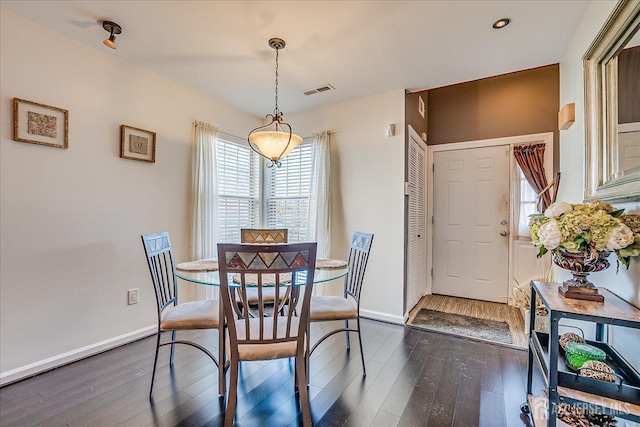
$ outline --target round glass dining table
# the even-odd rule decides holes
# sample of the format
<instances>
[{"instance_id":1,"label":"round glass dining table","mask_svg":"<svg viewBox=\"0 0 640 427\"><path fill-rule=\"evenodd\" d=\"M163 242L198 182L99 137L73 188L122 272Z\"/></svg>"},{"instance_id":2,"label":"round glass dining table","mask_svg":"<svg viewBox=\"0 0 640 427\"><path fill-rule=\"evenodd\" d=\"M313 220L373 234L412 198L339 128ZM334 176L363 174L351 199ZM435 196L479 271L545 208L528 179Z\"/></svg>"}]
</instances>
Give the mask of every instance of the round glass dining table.
<instances>
[{"instance_id":1,"label":"round glass dining table","mask_svg":"<svg viewBox=\"0 0 640 427\"><path fill-rule=\"evenodd\" d=\"M220 276L218 270L210 271L195 271L181 270L177 269L175 272L177 277L186 281L198 284L210 286L220 286ZM346 276L349 270L347 265L337 268L316 268L314 272L314 284L326 282ZM218 343L218 361L225 361L225 322L220 322L219 326ZM224 397L226 386L225 372L229 362L220 362L218 370L218 381L219 395ZM298 284L302 284L306 281L305 273L296 274L296 280ZM231 272L228 282L232 288L234 283ZM223 312L222 300L220 299L220 304L219 308L221 316ZM286 286L286 283L281 283L281 286ZM237 283L236 286L241 286Z\"/></svg>"},{"instance_id":2,"label":"round glass dining table","mask_svg":"<svg viewBox=\"0 0 640 427\"><path fill-rule=\"evenodd\" d=\"M220 286L220 278L218 270L212 271L190 271L176 269L176 276L183 280L198 284L212 286ZM348 272L348 267L346 266L336 268L316 268L314 272L314 278L313 283L316 284L327 282L333 280L346 276ZM301 273L296 275L299 284L304 284L306 277L306 273ZM231 272L228 281L230 287L239 286L239 284L234 282L232 278L232 274ZM280 284L286 286L286 283Z\"/></svg>"}]
</instances>

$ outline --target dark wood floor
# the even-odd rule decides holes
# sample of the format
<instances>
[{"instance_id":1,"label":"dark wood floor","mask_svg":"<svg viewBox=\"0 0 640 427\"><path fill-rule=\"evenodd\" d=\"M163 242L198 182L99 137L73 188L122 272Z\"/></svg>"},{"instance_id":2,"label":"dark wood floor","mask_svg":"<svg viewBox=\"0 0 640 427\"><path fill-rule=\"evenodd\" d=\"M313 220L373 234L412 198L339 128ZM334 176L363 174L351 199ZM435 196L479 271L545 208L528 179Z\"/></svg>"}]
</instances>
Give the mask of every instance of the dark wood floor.
<instances>
[{"instance_id":1,"label":"dark wood floor","mask_svg":"<svg viewBox=\"0 0 640 427\"><path fill-rule=\"evenodd\" d=\"M362 326L368 375L363 380L357 345L348 354L345 349L343 334L331 338L314 352L311 362L310 394L314 424L318 426L524 426L519 406L525 399L527 352L519 350L365 319ZM222 426L223 416L217 394L217 376L215 365L198 351L186 346L177 346L175 366L173 372L168 368L168 347L162 349L153 402L147 397L153 360L154 340L147 338L0 389L0 426L176 426ZM299 423L293 384L293 363L283 361L243 363L241 372L236 420L239 426L291 426ZM213 347L217 341L215 331L188 333ZM314 325L313 336L320 333L330 325Z\"/></svg>"}]
</instances>

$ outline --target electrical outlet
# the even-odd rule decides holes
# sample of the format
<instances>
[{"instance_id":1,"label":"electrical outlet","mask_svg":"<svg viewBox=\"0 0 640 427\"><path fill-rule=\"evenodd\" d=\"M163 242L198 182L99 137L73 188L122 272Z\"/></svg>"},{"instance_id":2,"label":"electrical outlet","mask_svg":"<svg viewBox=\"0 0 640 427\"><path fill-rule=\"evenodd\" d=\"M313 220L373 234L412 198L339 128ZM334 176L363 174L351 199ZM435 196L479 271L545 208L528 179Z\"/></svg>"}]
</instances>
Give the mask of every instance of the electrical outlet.
<instances>
[{"instance_id":1,"label":"electrical outlet","mask_svg":"<svg viewBox=\"0 0 640 427\"><path fill-rule=\"evenodd\" d=\"M139 291L136 287L136 289L132 289L128 290L128 305L138 304L139 300Z\"/></svg>"}]
</instances>

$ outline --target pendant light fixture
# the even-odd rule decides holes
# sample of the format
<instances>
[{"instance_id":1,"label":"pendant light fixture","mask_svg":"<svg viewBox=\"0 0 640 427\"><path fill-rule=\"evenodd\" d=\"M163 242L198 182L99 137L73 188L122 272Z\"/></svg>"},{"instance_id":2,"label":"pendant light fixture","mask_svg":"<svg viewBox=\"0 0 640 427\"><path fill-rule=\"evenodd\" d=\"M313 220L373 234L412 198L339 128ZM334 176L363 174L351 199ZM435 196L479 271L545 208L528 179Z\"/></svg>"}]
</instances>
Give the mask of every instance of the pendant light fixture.
<instances>
[{"instance_id":1,"label":"pendant light fixture","mask_svg":"<svg viewBox=\"0 0 640 427\"><path fill-rule=\"evenodd\" d=\"M115 44L116 35L121 34L122 28L117 23L109 21L102 21L102 25L105 30L110 33L110 37L103 41L104 44L112 49L116 50L116 42Z\"/></svg>"},{"instance_id":2,"label":"pendant light fixture","mask_svg":"<svg viewBox=\"0 0 640 427\"><path fill-rule=\"evenodd\" d=\"M278 68L279 50L284 48L286 44L285 41L279 38L273 38L268 41L270 47L276 50L275 71L275 107L272 114L267 114L265 119L272 120L268 124L254 129L249 133L248 138L249 145L252 150L269 160L266 167L281 166L281 159L290 154L292 150L302 142L302 138L292 133L291 125L283 121L283 114L278 107Z\"/></svg>"}]
</instances>

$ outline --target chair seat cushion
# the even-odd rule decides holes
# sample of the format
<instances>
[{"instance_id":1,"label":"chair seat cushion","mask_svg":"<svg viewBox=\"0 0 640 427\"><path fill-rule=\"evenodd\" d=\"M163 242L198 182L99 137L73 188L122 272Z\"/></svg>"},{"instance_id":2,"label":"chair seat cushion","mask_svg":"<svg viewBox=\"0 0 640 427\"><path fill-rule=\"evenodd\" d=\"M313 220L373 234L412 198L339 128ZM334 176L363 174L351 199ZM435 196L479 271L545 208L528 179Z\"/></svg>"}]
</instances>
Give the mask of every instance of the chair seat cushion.
<instances>
[{"instance_id":1,"label":"chair seat cushion","mask_svg":"<svg viewBox=\"0 0 640 427\"><path fill-rule=\"evenodd\" d=\"M295 357L297 348L297 340L277 343L239 343L238 348L238 357L240 361L247 361L268 360L291 357ZM260 319L256 318L249 319L250 327L250 340L260 340ZM263 339L268 340L273 339L273 317L264 317L264 324ZM277 338L284 338L286 335L287 317L279 316L277 320ZM236 330L238 341L246 340L246 329L244 319L236 319ZM298 331L299 320L296 316L291 319L290 332L290 336L296 339ZM230 338L227 334L227 347L231 349L230 342Z\"/></svg>"},{"instance_id":2,"label":"chair seat cushion","mask_svg":"<svg viewBox=\"0 0 640 427\"><path fill-rule=\"evenodd\" d=\"M356 319L358 315L356 306L349 300L343 297L335 296L311 296L310 315L311 322L318 321L343 320L352 319Z\"/></svg>"},{"instance_id":3,"label":"chair seat cushion","mask_svg":"<svg viewBox=\"0 0 640 427\"><path fill-rule=\"evenodd\" d=\"M258 287L252 287L246 286L246 293L247 299L250 305L254 305L258 304L259 300L258 295ZM275 300L275 287L263 287L263 302L272 304ZM284 300L287 293L288 287L280 287L279 294L279 299L280 301ZM240 292L240 290L237 291Z\"/></svg>"},{"instance_id":4,"label":"chair seat cushion","mask_svg":"<svg viewBox=\"0 0 640 427\"><path fill-rule=\"evenodd\" d=\"M267 274L263 274L261 278L263 285L276 285L276 274L268 273ZM252 273L246 273L245 276L245 283L248 285L258 285L258 274ZM281 273L279 276L279 284L291 283L292 277L292 273ZM234 274L232 279L234 283L239 284L241 283L241 274L239 273Z\"/></svg>"},{"instance_id":5,"label":"chair seat cushion","mask_svg":"<svg viewBox=\"0 0 640 427\"><path fill-rule=\"evenodd\" d=\"M208 300L206 301L187 302L179 304L174 307L163 316L160 325L160 330L164 331L169 330L209 329L219 327L219 301Z\"/></svg>"}]
</instances>

